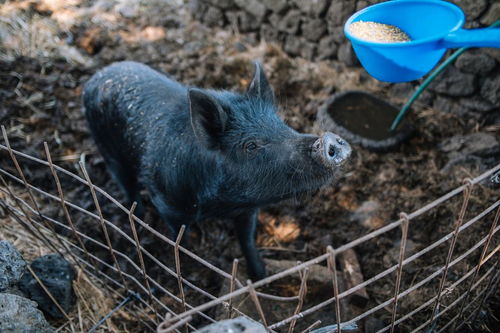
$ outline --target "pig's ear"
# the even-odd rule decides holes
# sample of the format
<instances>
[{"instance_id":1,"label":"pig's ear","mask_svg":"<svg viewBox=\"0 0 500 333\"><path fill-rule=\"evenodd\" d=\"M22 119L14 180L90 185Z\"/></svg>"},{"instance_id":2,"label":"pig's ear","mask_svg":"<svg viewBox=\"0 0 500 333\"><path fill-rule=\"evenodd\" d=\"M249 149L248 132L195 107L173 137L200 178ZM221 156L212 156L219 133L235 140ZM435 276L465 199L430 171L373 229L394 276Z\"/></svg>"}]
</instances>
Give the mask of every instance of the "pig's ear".
<instances>
[{"instance_id":1,"label":"pig's ear","mask_svg":"<svg viewBox=\"0 0 500 333\"><path fill-rule=\"evenodd\" d=\"M222 107L219 102L200 89L192 88L188 90L188 96L190 108L190 113L191 125L198 140L208 148L215 149L219 146L218 142L225 129L227 120L227 114Z\"/></svg>"},{"instance_id":2,"label":"pig's ear","mask_svg":"<svg viewBox=\"0 0 500 333\"><path fill-rule=\"evenodd\" d=\"M257 61L253 64L255 64L255 72L252 80L247 90L248 95L264 99L266 102L274 103L274 94L272 89L263 70L262 65Z\"/></svg>"}]
</instances>

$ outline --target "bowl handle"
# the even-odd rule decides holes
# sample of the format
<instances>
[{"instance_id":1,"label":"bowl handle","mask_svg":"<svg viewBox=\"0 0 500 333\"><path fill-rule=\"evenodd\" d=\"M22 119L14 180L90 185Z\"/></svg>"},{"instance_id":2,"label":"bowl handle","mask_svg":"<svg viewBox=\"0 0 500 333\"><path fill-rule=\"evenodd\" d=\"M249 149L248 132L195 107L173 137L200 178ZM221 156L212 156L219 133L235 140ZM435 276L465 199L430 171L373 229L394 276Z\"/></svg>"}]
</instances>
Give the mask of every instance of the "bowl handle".
<instances>
[{"instance_id":1,"label":"bowl handle","mask_svg":"<svg viewBox=\"0 0 500 333\"><path fill-rule=\"evenodd\" d=\"M500 48L500 28L483 28L479 29L460 29L449 34L442 39L441 43L444 48L478 47L489 47Z\"/></svg>"}]
</instances>

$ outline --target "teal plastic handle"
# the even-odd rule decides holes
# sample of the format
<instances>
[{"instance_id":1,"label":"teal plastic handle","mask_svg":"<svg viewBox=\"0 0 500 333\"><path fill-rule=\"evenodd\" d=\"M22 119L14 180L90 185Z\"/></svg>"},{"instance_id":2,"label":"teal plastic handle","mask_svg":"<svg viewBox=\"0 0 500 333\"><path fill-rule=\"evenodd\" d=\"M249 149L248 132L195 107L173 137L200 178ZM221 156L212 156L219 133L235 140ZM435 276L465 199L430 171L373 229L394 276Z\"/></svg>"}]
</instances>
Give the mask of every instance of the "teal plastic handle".
<instances>
[{"instance_id":1,"label":"teal plastic handle","mask_svg":"<svg viewBox=\"0 0 500 333\"><path fill-rule=\"evenodd\" d=\"M460 29L445 36L442 41L443 48L479 47L487 47L500 48L500 28L483 28L479 29Z\"/></svg>"}]
</instances>

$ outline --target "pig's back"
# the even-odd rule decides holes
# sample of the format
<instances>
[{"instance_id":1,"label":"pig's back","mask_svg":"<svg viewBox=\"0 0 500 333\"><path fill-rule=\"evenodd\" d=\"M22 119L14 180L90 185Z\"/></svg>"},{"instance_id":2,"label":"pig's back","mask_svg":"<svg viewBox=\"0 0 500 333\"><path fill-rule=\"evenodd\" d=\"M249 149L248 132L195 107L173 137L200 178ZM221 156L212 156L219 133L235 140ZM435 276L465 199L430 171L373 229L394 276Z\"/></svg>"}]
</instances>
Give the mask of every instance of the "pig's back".
<instances>
[{"instance_id":1,"label":"pig's back","mask_svg":"<svg viewBox=\"0 0 500 333\"><path fill-rule=\"evenodd\" d=\"M84 104L86 109L92 112L100 112L102 117L112 116L124 117L141 123L140 119L153 118L166 111L185 111L178 108L187 105L187 90L184 86L147 66L136 62L127 61L112 64L97 72L86 84L84 90Z\"/></svg>"},{"instance_id":2,"label":"pig's back","mask_svg":"<svg viewBox=\"0 0 500 333\"><path fill-rule=\"evenodd\" d=\"M133 164L138 165L147 146L148 138L162 136L158 134L168 131L173 127L177 130L182 129L189 125L189 113L186 87L143 64L128 61L113 64L96 73L86 84L84 88L83 99L87 119L92 132L101 150L113 151L117 158L121 160L128 160Z\"/></svg>"}]
</instances>

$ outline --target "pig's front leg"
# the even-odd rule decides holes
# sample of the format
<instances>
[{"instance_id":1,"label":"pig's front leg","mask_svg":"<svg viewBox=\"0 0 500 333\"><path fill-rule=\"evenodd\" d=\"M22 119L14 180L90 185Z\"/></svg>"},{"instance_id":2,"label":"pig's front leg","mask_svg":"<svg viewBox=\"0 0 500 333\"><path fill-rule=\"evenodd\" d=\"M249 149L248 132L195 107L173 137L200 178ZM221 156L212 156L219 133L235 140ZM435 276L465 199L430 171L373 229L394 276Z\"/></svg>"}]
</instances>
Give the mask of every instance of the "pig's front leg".
<instances>
[{"instance_id":1,"label":"pig's front leg","mask_svg":"<svg viewBox=\"0 0 500 333\"><path fill-rule=\"evenodd\" d=\"M247 262L248 272L252 280L256 281L262 279L266 276L265 267L264 263L256 248L256 231L258 210L255 209L242 214L234 218L234 222L236 231L241 248Z\"/></svg>"},{"instance_id":2,"label":"pig's front leg","mask_svg":"<svg viewBox=\"0 0 500 333\"><path fill-rule=\"evenodd\" d=\"M186 229L183 236L181 244L186 247L188 243L187 238L188 230L190 225L192 221L191 217L184 214L180 213L173 209L167 204L165 199L161 193L153 189L155 188L150 188L151 196L151 200L157 211L160 216L161 220L166 224L169 229L172 241L176 241L178 235L182 225L186 225Z\"/></svg>"}]
</instances>

